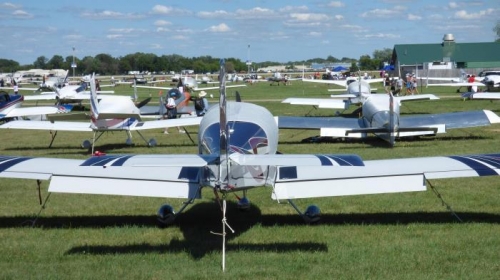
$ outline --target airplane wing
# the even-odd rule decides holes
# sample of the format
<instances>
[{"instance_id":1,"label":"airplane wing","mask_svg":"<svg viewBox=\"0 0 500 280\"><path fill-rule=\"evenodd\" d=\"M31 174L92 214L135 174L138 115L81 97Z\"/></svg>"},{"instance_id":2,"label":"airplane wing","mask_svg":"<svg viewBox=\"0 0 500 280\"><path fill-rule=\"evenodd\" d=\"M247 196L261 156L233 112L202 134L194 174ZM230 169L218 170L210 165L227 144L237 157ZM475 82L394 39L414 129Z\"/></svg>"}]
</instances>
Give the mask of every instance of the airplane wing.
<instances>
[{"instance_id":1,"label":"airplane wing","mask_svg":"<svg viewBox=\"0 0 500 280\"><path fill-rule=\"evenodd\" d=\"M436 100L440 98L432 94L416 94L418 95L397 96L393 98L401 102L405 101L409 101L428 100Z\"/></svg>"},{"instance_id":2,"label":"airplane wing","mask_svg":"<svg viewBox=\"0 0 500 280\"><path fill-rule=\"evenodd\" d=\"M38 90L38 88L28 87L19 87L18 90L34 91ZM0 87L0 90L13 90L13 87Z\"/></svg>"},{"instance_id":3,"label":"airplane wing","mask_svg":"<svg viewBox=\"0 0 500 280\"><path fill-rule=\"evenodd\" d=\"M60 108L56 107L46 106L41 106L39 107L29 107L15 108L10 111L5 115L0 115L0 117L9 118L20 117L38 115L42 115L55 114L59 112L60 112Z\"/></svg>"},{"instance_id":4,"label":"airplane wing","mask_svg":"<svg viewBox=\"0 0 500 280\"><path fill-rule=\"evenodd\" d=\"M190 155L117 155L115 156L93 157L86 160L18 157L6 157L0 156L0 177L48 180L50 179L49 192L78 193L136 196L184 198L196 197L199 184L199 169L215 160L212 156Z\"/></svg>"},{"instance_id":5,"label":"airplane wing","mask_svg":"<svg viewBox=\"0 0 500 280\"><path fill-rule=\"evenodd\" d=\"M57 93L51 93L36 95L30 95L24 96L24 100L29 101L51 100L56 100L58 97ZM64 100L90 100L90 93L83 92L83 93L73 95L73 96L61 98ZM111 95L99 94L97 99L110 98L115 97L117 96ZM104 91L107 92L112 93L115 91Z\"/></svg>"},{"instance_id":6,"label":"airplane wing","mask_svg":"<svg viewBox=\"0 0 500 280\"><path fill-rule=\"evenodd\" d=\"M484 126L496 123L500 123L500 117L493 112L488 110L480 110L474 111L457 112L437 114L406 116L400 118L400 127L413 127L437 125L445 124L446 129L450 129L471 127Z\"/></svg>"},{"instance_id":7,"label":"airplane wing","mask_svg":"<svg viewBox=\"0 0 500 280\"><path fill-rule=\"evenodd\" d=\"M496 123L500 123L500 117L493 112L488 110L481 110L477 111L472 111L435 114L412 116L405 116L400 118L399 125L401 131L397 132L397 137L406 137L420 135L435 134L428 130L419 131L418 128L427 128L431 127L436 128L436 133L445 133L447 129L465 128L470 127L484 126ZM320 136L335 137L364 138L368 136L368 133L380 132L381 128L374 128L368 131L362 119L354 118L320 117L300 117L280 116L278 119L278 127L281 129L320 129ZM364 132L357 132L358 129L364 129Z\"/></svg>"},{"instance_id":8,"label":"airplane wing","mask_svg":"<svg viewBox=\"0 0 500 280\"><path fill-rule=\"evenodd\" d=\"M288 103L292 105L309 105L316 106L319 108L345 109L349 107L350 102L347 100L332 99L310 98L288 98L284 100L283 99L282 103Z\"/></svg>"},{"instance_id":9,"label":"airplane wing","mask_svg":"<svg viewBox=\"0 0 500 280\"><path fill-rule=\"evenodd\" d=\"M171 87L166 87L152 86L148 86L138 85L135 87L139 88L154 89L169 90L173 88ZM201 87L193 88L194 91L211 90L218 90L221 88L218 86L214 87ZM241 85L226 85L226 88L245 87L246 85L243 84Z\"/></svg>"},{"instance_id":10,"label":"airplane wing","mask_svg":"<svg viewBox=\"0 0 500 280\"><path fill-rule=\"evenodd\" d=\"M302 79L303 82L321 83L324 84L332 84L343 87L347 87L347 81L345 80L329 80L311 79Z\"/></svg>"},{"instance_id":11,"label":"airplane wing","mask_svg":"<svg viewBox=\"0 0 500 280\"><path fill-rule=\"evenodd\" d=\"M201 121L202 117L191 116L193 117L183 117L174 119L154 120L142 122L138 122L138 123L130 127L130 131L152 129L172 127L181 126L186 126L199 125Z\"/></svg>"},{"instance_id":12,"label":"airplane wing","mask_svg":"<svg viewBox=\"0 0 500 280\"><path fill-rule=\"evenodd\" d=\"M464 86L485 86L485 84L480 82L475 82L471 83L465 82L453 82L451 83L443 83L427 84L427 86L451 86L456 87L456 86L460 87Z\"/></svg>"},{"instance_id":13,"label":"airplane wing","mask_svg":"<svg viewBox=\"0 0 500 280\"><path fill-rule=\"evenodd\" d=\"M4 124L0 125L0 129L17 129L38 130L61 131L74 131L89 132L93 131L91 127L90 122L75 122L63 121L59 122L41 121L12 121Z\"/></svg>"},{"instance_id":14,"label":"airplane wing","mask_svg":"<svg viewBox=\"0 0 500 280\"><path fill-rule=\"evenodd\" d=\"M273 199L289 199L370 194L426 191L426 179L434 179L487 176L498 176L500 172L500 154L483 155L432 157L397 159L364 161L365 166L359 167L345 166L333 168L329 166L303 166L291 164L278 167L277 178L272 195Z\"/></svg>"},{"instance_id":15,"label":"airplane wing","mask_svg":"<svg viewBox=\"0 0 500 280\"><path fill-rule=\"evenodd\" d=\"M362 161L359 157L346 155L238 155L230 159L241 165L269 165L277 168L272 195L273 199L290 199L337 196L422 191L426 190L425 179L490 176L500 175L500 154L487 154L483 155L431 157ZM202 184L201 169L216 162L219 157L200 155L114 155L110 156L92 157L86 160L0 156L0 177L46 180L50 180L49 192L159 197L189 198L198 197L197 189Z\"/></svg>"},{"instance_id":16,"label":"airplane wing","mask_svg":"<svg viewBox=\"0 0 500 280\"><path fill-rule=\"evenodd\" d=\"M500 92L470 92L462 94L462 97L468 99L480 99L493 100L500 99Z\"/></svg>"}]
</instances>

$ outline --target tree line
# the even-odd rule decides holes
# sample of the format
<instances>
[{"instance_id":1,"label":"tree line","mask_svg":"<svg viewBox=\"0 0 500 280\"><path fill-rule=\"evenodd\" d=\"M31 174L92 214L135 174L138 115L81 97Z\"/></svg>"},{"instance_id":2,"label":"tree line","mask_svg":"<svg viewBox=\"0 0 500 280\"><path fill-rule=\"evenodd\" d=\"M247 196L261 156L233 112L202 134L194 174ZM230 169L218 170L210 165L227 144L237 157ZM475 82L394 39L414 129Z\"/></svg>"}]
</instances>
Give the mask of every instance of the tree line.
<instances>
[{"instance_id":1,"label":"tree line","mask_svg":"<svg viewBox=\"0 0 500 280\"><path fill-rule=\"evenodd\" d=\"M137 52L116 58L104 53L93 56L87 56L80 58L69 56L64 57L60 55L55 55L50 59L44 56L38 57L32 64L22 65L13 60L5 59L0 58L0 72L4 73L15 72L20 70L37 69L69 69L71 72L73 61L76 65L75 73L79 75L93 73L97 73L103 75L116 75L125 74L131 71L166 73L173 71L177 73L184 69L190 69L195 71L195 73L217 72L219 69L219 62L220 58L216 58L209 56L204 56L188 58L177 54L165 55L158 56L157 54ZM277 65L285 65L287 69L294 69L294 65L309 65L313 63L351 63L351 71L364 70L376 70L380 68L384 62L390 61L392 56L392 49L386 48L382 50L375 50L372 57L369 55L364 55L357 59L344 57L340 59L334 57L330 55L326 58L316 58L300 61L296 61L284 63L269 61L261 62L252 64L253 69ZM249 69L247 63L236 58L226 58L226 71L231 72L245 72Z\"/></svg>"}]
</instances>

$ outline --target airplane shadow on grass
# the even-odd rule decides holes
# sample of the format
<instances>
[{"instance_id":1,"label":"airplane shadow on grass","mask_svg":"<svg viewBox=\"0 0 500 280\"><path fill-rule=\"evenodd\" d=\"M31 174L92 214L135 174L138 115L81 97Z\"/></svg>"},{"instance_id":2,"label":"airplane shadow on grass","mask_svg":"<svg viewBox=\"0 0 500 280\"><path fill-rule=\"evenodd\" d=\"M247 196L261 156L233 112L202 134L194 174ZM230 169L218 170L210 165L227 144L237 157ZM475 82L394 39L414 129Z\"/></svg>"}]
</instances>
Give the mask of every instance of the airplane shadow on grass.
<instances>
[{"instance_id":1,"label":"airplane shadow on grass","mask_svg":"<svg viewBox=\"0 0 500 280\"><path fill-rule=\"evenodd\" d=\"M194 260L200 259L210 252L221 252L221 236L209 232L221 232L221 211L217 202L206 202L196 204L180 215L172 226L180 229L184 236L183 240L174 239L158 245L145 243L126 245L94 245L76 246L67 251L66 254L122 254L145 253L171 253L188 252ZM300 242L238 243L233 245L230 241L257 225L268 227L285 226L307 226L298 215L262 215L260 209L252 204L248 212L239 212L234 202L228 202L227 213L227 219L230 226L235 230L235 234L227 232L228 243L226 247L228 251L263 251L284 253L293 251L316 252L327 252L328 248L325 242L308 241ZM406 213L372 213L332 214L322 215L320 225L334 226L351 225L404 225L413 223L426 224L450 224L458 222L449 212L418 212ZM96 228L119 227L158 227L156 216L135 215L133 216L87 216L65 217L40 217L35 226L46 229L57 228ZM468 223L483 223L500 224L500 215L489 213L465 212L455 213L464 221ZM11 228L31 226L27 221L33 217L17 216L15 217L0 217L0 228Z\"/></svg>"},{"instance_id":2,"label":"airplane shadow on grass","mask_svg":"<svg viewBox=\"0 0 500 280\"><path fill-rule=\"evenodd\" d=\"M77 145L73 146L57 146L50 148L46 145L42 146L32 146L27 150L44 151L49 151L53 150L55 152L48 152L47 155L89 155L91 150L89 149L85 149ZM105 153L110 152L120 152L120 150L133 148L136 147L147 147L145 143L141 143L129 145L124 143L116 143L112 144L95 145L94 151L100 151ZM154 147L150 147L151 149L160 148L192 147L197 149L197 145L188 142L180 144L159 144ZM14 148L5 148L4 151L25 151L28 149L24 147L18 147Z\"/></svg>"},{"instance_id":3,"label":"airplane shadow on grass","mask_svg":"<svg viewBox=\"0 0 500 280\"><path fill-rule=\"evenodd\" d=\"M280 144L298 144L321 143L343 143L362 144L366 144L375 147L384 147L393 148L389 143L380 139L375 136L361 139L351 138L325 137L319 136L315 136L311 137L305 138L299 141L293 141L295 142L287 141L285 142L281 141ZM469 135L465 136L445 136L437 138L433 136L407 137L397 139L395 147L397 149L398 143L415 142L421 142L423 143L433 141L451 141L474 140L484 140L493 139L492 137L488 137L475 135ZM350 149L349 147L345 147L342 149ZM359 147L355 147L356 149Z\"/></svg>"}]
</instances>

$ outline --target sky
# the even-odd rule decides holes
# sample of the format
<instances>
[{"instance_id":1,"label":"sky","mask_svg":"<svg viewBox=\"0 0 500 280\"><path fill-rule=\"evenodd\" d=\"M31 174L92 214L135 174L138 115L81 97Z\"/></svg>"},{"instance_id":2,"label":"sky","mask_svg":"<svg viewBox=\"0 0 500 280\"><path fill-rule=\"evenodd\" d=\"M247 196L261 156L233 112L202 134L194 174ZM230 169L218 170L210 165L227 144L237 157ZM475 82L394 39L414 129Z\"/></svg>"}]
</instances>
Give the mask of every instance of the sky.
<instances>
[{"instance_id":1,"label":"sky","mask_svg":"<svg viewBox=\"0 0 500 280\"><path fill-rule=\"evenodd\" d=\"M439 1L435 0L374 0L370 1L268 0L190 0L165 1L135 0L99 0L66 1L54 0L25 0L19 1L0 2L0 58L15 60L22 65L33 63L40 55L51 59L54 55L83 57L106 53L116 58L138 52L162 55L177 54L186 57L210 56L220 58L237 58L243 61L261 62L266 61L287 62L332 56L340 59L344 57L359 59L362 55L373 55L373 51L391 48L396 44L440 43L444 35L450 33L454 35L456 42L493 42L497 34L492 30L500 19L500 0Z\"/></svg>"}]
</instances>

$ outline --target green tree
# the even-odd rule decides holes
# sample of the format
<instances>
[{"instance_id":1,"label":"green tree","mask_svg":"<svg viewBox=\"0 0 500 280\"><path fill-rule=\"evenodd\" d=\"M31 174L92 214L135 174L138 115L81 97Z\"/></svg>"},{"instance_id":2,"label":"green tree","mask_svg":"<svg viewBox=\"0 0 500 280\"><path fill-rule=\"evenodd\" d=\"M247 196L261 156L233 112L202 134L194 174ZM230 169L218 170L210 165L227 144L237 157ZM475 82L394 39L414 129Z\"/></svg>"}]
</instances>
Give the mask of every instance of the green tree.
<instances>
[{"instance_id":1,"label":"green tree","mask_svg":"<svg viewBox=\"0 0 500 280\"><path fill-rule=\"evenodd\" d=\"M373 59L379 60L381 63L385 62L390 64L392 61L392 57L393 49L389 48L385 48L382 50L375 50L373 53Z\"/></svg>"},{"instance_id":2,"label":"green tree","mask_svg":"<svg viewBox=\"0 0 500 280\"><path fill-rule=\"evenodd\" d=\"M500 42L500 21L497 21L497 22L494 28L493 29L493 30L496 34L496 38L495 42Z\"/></svg>"},{"instance_id":3,"label":"green tree","mask_svg":"<svg viewBox=\"0 0 500 280\"><path fill-rule=\"evenodd\" d=\"M20 66L19 63L13 60L4 59L0 59L0 72L14 72L18 70Z\"/></svg>"},{"instance_id":4,"label":"green tree","mask_svg":"<svg viewBox=\"0 0 500 280\"><path fill-rule=\"evenodd\" d=\"M64 66L64 59L62 56L58 55L55 55L47 62L46 67L46 68L51 69L62 69Z\"/></svg>"},{"instance_id":5,"label":"green tree","mask_svg":"<svg viewBox=\"0 0 500 280\"><path fill-rule=\"evenodd\" d=\"M37 58L33 64L34 67L38 69L45 69L47 68L47 64L48 60L45 56L41 56Z\"/></svg>"}]
</instances>

